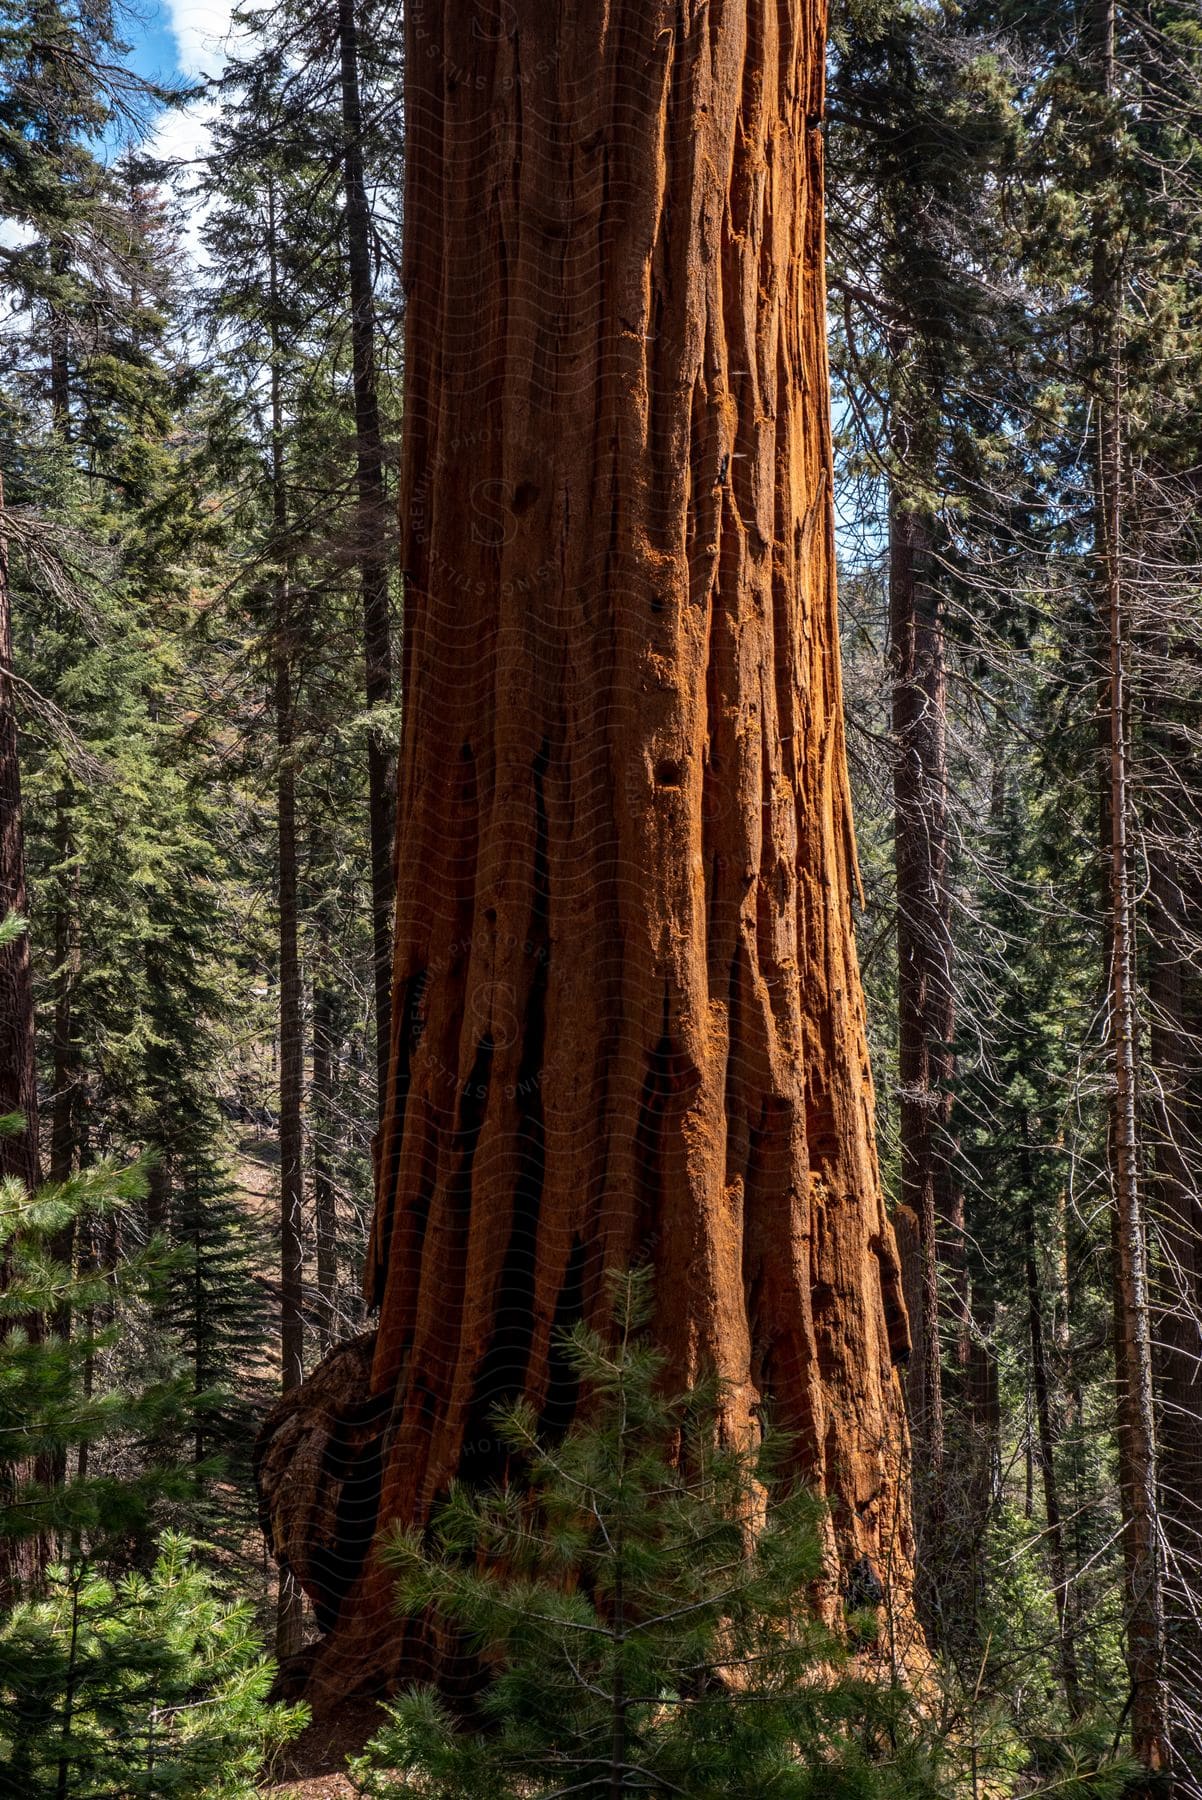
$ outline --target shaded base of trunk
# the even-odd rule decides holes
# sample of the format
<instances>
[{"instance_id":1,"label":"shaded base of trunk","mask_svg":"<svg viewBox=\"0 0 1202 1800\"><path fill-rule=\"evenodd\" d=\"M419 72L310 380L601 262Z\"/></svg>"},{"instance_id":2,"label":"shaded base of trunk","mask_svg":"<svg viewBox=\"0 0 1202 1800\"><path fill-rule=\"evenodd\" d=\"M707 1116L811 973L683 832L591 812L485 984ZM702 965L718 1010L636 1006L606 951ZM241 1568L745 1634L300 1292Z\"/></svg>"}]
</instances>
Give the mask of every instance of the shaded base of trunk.
<instances>
[{"instance_id":1,"label":"shaded base of trunk","mask_svg":"<svg viewBox=\"0 0 1202 1800\"><path fill-rule=\"evenodd\" d=\"M326 1633L333 1627L372 1540L378 1503L380 1459L389 1406L371 1393L370 1380L375 1334L370 1332L337 1347L304 1382L283 1396L267 1416L255 1445L254 1460L261 1526L281 1571L289 1573L311 1601L319 1628ZM356 1564L354 1547L362 1542L362 1552Z\"/></svg>"},{"instance_id":2,"label":"shaded base of trunk","mask_svg":"<svg viewBox=\"0 0 1202 1800\"><path fill-rule=\"evenodd\" d=\"M317 1720L330 1719L353 1697L377 1697L391 1693L407 1682L435 1681L448 1698L466 1700L479 1685L479 1676L460 1644L428 1620L400 1618L393 1597L395 1579L376 1534L382 1472L394 1414L391 1399L370 1393L374 1331L336 1347L301 1385L280 1399L264 1421L253 1455L261 1526L282 1573L289 1572L310 1600L323 1638L282 1661L274 1689L277 1699L307 1699Z\"/></svg>"},{"instance_id":3,"label":"shaded base of trunk","mask_svg":"<svg viewBox=\"0 0 1202 1800\"><path fill-rule=\"evenodd\" d=\"M279 1399L262 1426L253 1455L262 1529L283 1574L290 1574L309 1599L323 1638L284 1660L274 1688L278 1698L308 1700L316 1720L330 1719L353 1697L381 1697L410 1682L434 1682L452 1704L467 1704L479 1688L483 1674L456 1635L431 1618L404 1618L395 1609L395 1575L387 1557L388 1533L380 1525L382 1477L404 1409L404 1383L398 1396L371 1393L374 1331L336 1347L300 1386ZM928 1660L910 1596L908 1556L899 1586L867 1556L848 1566L845 1546L830 1544L831 1565L815 1604L836 1628L846 1608L876 1608L881 1625L876 1646L865 1649L859 1659L913 1671Z\"/></svg>"}]
</instances>

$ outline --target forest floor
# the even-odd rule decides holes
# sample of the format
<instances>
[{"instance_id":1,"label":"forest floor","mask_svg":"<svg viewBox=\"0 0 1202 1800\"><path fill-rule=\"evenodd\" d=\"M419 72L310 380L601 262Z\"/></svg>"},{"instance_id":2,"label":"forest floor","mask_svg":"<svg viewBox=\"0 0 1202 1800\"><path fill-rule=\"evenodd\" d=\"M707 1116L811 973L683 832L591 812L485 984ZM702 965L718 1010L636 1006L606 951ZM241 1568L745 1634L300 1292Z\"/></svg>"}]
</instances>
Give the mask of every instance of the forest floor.
<instances>
[{"instance_id":1,"label":"forest floor","mask_svg":"<svg viewBox=\"0 0 1202 1800\"><path fill-rule=\"evenodd\" d=\"M347 1757L360 1751L382 1722L378 1705L374 1700L348 1700L334 1719L312 1723L281 1755L278 1767L259 1789L262 1794L284 1799L309 1800L349 1800L359 1791L344 1772Z\"/></svg>"},{"instance_id":2,"label":"forest floor","mask_svg":"<svg viewBox=\"0 0 1202 1800\"><path fill-rule=\"evenodd\" d=\"M358 1791L345 1775L334 1774L287 1780L281 1783L271 1783L258 1789L262 1795L278 1797L282 1800L289 1796L291 1800L353 1800Z\"/></svg>"}]
</instances>

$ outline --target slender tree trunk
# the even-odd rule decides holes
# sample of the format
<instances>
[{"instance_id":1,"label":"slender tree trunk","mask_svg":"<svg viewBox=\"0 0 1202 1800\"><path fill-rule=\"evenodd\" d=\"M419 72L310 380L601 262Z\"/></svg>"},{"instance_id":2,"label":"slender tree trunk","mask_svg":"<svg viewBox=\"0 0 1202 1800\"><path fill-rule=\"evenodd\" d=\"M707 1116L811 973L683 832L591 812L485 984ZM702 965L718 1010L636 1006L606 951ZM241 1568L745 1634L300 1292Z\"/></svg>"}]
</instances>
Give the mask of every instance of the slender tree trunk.
<instances>
[{"instance_id":1,"label":"slender tree trunk","mask_svg":"<svg viewBox=\"0 0 1202 1800\"><path fill-rule=\"evenodd\" d=\"M27 934L23 933L0 952L0 1115L22 1114L22 1129L0 1135L0 1179L15 1178L31 1193L39 1183L37 1064L31 960ZM0 918L26 916L27 905L18 728L13 689L13 645L7 535L4 528L2 480L0 476ZM8 1606L35 1587L49 1559L50 1545L44 1536L16 1537L0 1535L0 1606ZM0 1504L11 1504L22 1484L41 1473L31 1460L0 1465ZM0 1289L7 1284L10 1273L6 1256L0 1259ZM42 1320L26 1321L32 1336L43 1330Z\"/></svg>"},{"instance_id":2,"label":"slender tree trunk","mask_svg":"<svg viewBox=\"0 0 1202 1800\"><path fill-rule=\"evenodd\" d=\"M1168 823L1149 857L1153 916L1149 933L1149 997L1152 1020L1150 1051L1156 1100L1156 1148L1154 1192L1160 1253L1154 1297L1154 1350L1158 1399L1160 1502L1166 1554L1165 1602L1169 1689L1174 1706L1174 1746L1202 1769L1202 1724L1195 1697L1202 1693L1202 1197L1199 1193L1199 1040L1198 971L1192 966L1191 945L1202 908L1195 872L1173 843L1174 824Z\"/></svg>"},{"instance_id":3,"label":"slender tree trunk","mask_svg":"<svg viewBox=\"0 0 1202 1800\"><path fill-rule=\"evenodd\" d=\"M25 1123L21 1130L0 1136L0 1178L15 1176L29 1191L36 1187L39 1179L37 1077L35 1029L31 960L28 936L24 933L0 952L0 1116L22 1113ZM18 727L12 678L13 646L7 538L4 527L2 478L0 474L0 920L11 914L24 918L27 906Z\"/></svg>"},{"instance_id":4,"label":"slender tree trunk","mask_svg":"<svg viewBox=\"0 0 1202 1800\"><path fill-rule=\"evenodd\" d=\"M72 434L70 403L71 396L68 329L59 305L52 303L48 323L48 388L52 418L56 432L64 443L70 442ZM57 280L64 281L69 273L69 258L62 244L51 244L49 255L51 272ZM51 146L51 153L57 161L58 146Z\"/></svg>"},{"instance_id":5,"label":"slender tree trunk","mask_svg":"<svg viewBox=\"0 0 1202 1800\"><path fill-rule=\"evenodd\" d=\"M274 582L273 656L277 757L277 900L279 919L279 1076L280 1098L281 1381L285 1394L300 1383L304 1374L302 1299L303 1140L302 1135L303 1066L302 1002L298 928L298 859L295 787L295 726L292 686L294 620L287 549L288 513L283 433L283 388L278 323L278 285L274 187L268 187L268 208L271 353L270 384L272 430L271 470L274 558L280 568Z\"/></svg>"},{"instance_id":6,"label":"slender tree trunk","mask_svg":"<svg viewBox=\"0 0 1202 1800\"><path fill-rule=\"evenodd\" d=\"M371 223L364 168L356 0L337 0L344 153L344 173L357 464L356 550L361 576L367 705L373 709L389 706L393 691L389 599L389 548L394 527L388 511L375 349L376 321L371 255ZM391 1029L392 939L395 888L393 864L395 764L384 731L372 731L368 741L368 768L378 1096L379 1117L384 1117Z\"/></svg>"},{"instance_id":7,"label":"slender tree trunk","mask_svg":"<svg viewBox=\"0 0 1202 1800\"><path fill-rule=\"evenodd\" d=\"M1114 1288L1118 1428L1126 1579L1127 1657L1132 1694L1130 1713L1134 1753L1151 1773L1168 1768L1170 1758L1163 1664L1164 1622L1149 1287L1139 1124L1136 930L1131 859L1129 652L1130 625L1123 567L1123 306L1121 238L1109 215L1106 185L1115 164L1114 134L1105 121L1095 169L1100 191L1095 210L1093 288L1100 375L1097 398L1095 505L1100 622L1107 641L1104 699L1106 778L1103 811L1112 1096L1109 1138L1110 1174L1113 1194ZM1095 0L1094 25L1099 95L1111 107L1117 95L1115 0Z\"/></svg>"},{"instance_id":8,"label":"slender tree trunk","mask_svg":"<svg viewBox=\"0 0 1202 1800\"><path fill-rule=\"evenodd\" d=\"M947 807L946 679L941 595L933 574L929 522L896 491L890 513L889 603L893 696L895 853L897 877L899 1056L899 1120L902 1210L898 1230L914 1346L906 1381L913 1446L916 1544L916 1597L927 1633L942 1644L960 1638L970 1623L974 1599L972 1525L966 1517L949 1524L943 1357L944 1340L958 1370L955 1399L964 1405L971 1337L964 1241L963 1198L954 1173L952 1127L955 1013L955 961L948 876ZM959 1503L968 1497L968 1446L958 1432L957 1479L949 1481Z\"/></svg>"},{"instance_id":9,"label":"slender tree trunk","mask_svg":"<svg viewBox=\"0 0 1202 1800\"><path fill-rule=\"evenodd\" d=\"M492 1480L507 1463L490 1421L495 1404L521 1393L557 1428L571 1417L575 1391L556 1338L574 1318L605 1322L604 1272L648 1256L657 1268L656 1329L682 1379L709 1363L725 1378L728 1429L754 1433L763 1407L796 1438L799 1470L830 1503L824 1608L881 1591L904 1623L910 1579L905 1426L895 1361L909 1352L896 1255L877 1176L862 999L851 927L853 852L841 714L822 266L823 10L818 0L716 0L694 11L664 0L616 0L580 26L541 0L513 0L513 29L493 35L419 0L407 12L406 403L401 505L406 589L394 1041L367 1286L380 1314L368 1394L335 1407L331 1390L354 1373L360 1349L339 1352L260 1440L260 1471L275 1536L334 1627L310 1684L315 1703L423 1664L428 1630L396 1623L384 1544L395 1520L421 1521L451 1479ZM328 1447L321 1464L288 1462L283 1435L305 1410Z\"/></svg>"},{"instance_id":10,"label":"slender tree trunk","mask_svg":"<svg viewBox=\"0 0 1202 1800\"><path fill-rule=\"evenodd\" d=\"M1110 1043L1113 1090L1109 1139L1111 1179L1114 1193L1115 1297L1120 1468L1125 1520L1128 1662L1133 1697L1131 1710L1133 1749L1151 1772L1168 1766L1166 1698L1163 1677L1164 1625L1147 1247L1140 1166L1141 1150L1138 1116L1137 1020L1135 990L1135 939L1130 868L1125 616L1117 566L1119 554L1117 475L1117 418L1102 421L1103 502L1106 514L1106 598L1110 639L1109 713L1110 731Z\"/></svg>"},{"instance_id":11,"label":"slender tree trunk","mask_svg":"<svg viewBox=\"0 0 1202 1800\"><path fill-rule=\"evenodd\" d=\"M150 1233L167 1237L171 1221L173 1185L171 1159L165 1150L160 1150L150 1167L148 1176L147 1223Z\"/></svg>"},{"instance_id":12,"label":"slender tree trunk","mask_svg":"<svg viewBox=\"0 0 1202 1800\"><path fill-rule=\"evenodd\" d=\"M304 1339L302 1313L302 1126L303 1052L301 987L298 939L298 878L294 754L294 724L287 638L290 608L287 580L277 582L275 701L279 770L277 779L278 887L280 982L280 1086L281 1296L281 1379L285 1393L300 1383L304 1372Z\"/></svg>"},{"instance_id":13,"label":"slender tree trunk","mask_svg":"<svg viewBox=\"0 0 1202 1800\"><path fill-rule=\"evenodd\" d=\"M1032 1435L1034 1460L1038 1465L1044 1496L1048 1566L1052 1577L1057 1615L1062 1680L1070 1713L1075 1718L1081 1717L1082 1707L1056 1465L1051 1386L1037 1245L1032 1163L1028 1127L1024 1120L1022 1158L1024 1172L1023 1233L1024 1262L1036 1429Z\"/></svg>"},{"instance_id":14,"label":"slender tree trunk","mask_svg":"<svg viewBox=\"0 0 1202 1800\"><path fill-rule=\"evenodd\" d=\"M50 1176L55 1182L68 1179L74 1164L79 1069L72 1039L72 1006L77 956L76 930L77 906L66 904L60 896L55 921L55 1007L53 1031L53 1094L51 1102ZM47 324L47 388L54 431L64 445L71 441L71 395L68 330L58 299L51 302ZM65 886L78 893L78 869L71 859L70 814L70 783L67 779L56 800L56 851L60 869L60 895ZM50 242L48 249L49 270L58 282L64 282L69 272L69 257L62 243ZM56 1242L55 1253L69 1262L71 1253L70 1243ZM50 149L56 153L62 147L52 142Z\"/></svg>"},{"instance_id":15,"label":"slender tree trunk","mask_svg":"<svg viewBox=\"0 0 1202 1800\"><path fill-rule=\"evenodd\" d=\"M55 995L53 1025L53 1091L51 1096L50 1175L55 1182L68 1180L76 1164L81 1074L74 1022L74 1000L79 967L79 940L78 923L80 880L78 859L71 830L72 790L67 780L56 796L55 849L58 866L58 895L55 914Z\"/></svg>"},{"instance_id":16,"label":"slender tree trunk","mask_svg":"<svg viewBox=\"0 0 1202 1800\"><path fill-rule=\"evenodd\" d=\"M337 1238L336 1193L332 1164L332 1150L335 1128L333 1098L335 1047L334 992L324 973L329 964L330 938L328 923L323 917L318 928L317 967L313 989L311 1150L312 1154L317 1285L320 1316L321 1349L330 1351L337 1337Z\"/></svg>"},{"instance_id":17,"label":"slender tree trunk","mask_svg":"<svg viewBox=\"0 0 1202 1800\"><path fill-rule=\"evenodd\" d=\"M932 1010L942 1011L946 975L932 967L942 949L937 884L944 853L944 794L930 791L932 752L942 733L943 681L941 637L932 617L936 602L925 582L926 533L923 522L895 499L890 516L889 598L893 696L895 835L897 890L899 1052L899 1120L902 1215L897 1229L914 1346L905 1379L912 1441L917 1558L915 1595L927 1630L940 1637L939 1601L935 1579L943 1514L944 1431L940 1341L936 1120L943 1096L932 1092Z\"/></svg>"},{"instance_id":18,"label":"slender tree trunk","mask_svg":"<svg viewBox=\"0 0 1202 1800\"><path fill-rule=\"evenodd\" d=\"M83 1074L74 1015L75 997L80 969L80 864L72 833L73 789L67 776L55 797L55 849L58 868L54 922L55 944L54 1004L52 1024L52 1092L50 1098L50 1179L60 1183L71 1179L79 1156L82 1118ZM70 1221L55 1235L51 1247L55 1259L69 1270L73 1265L83 1221ZM45 1454L43 1475L53 1483L61 1483L67 1474L66 1452L54 1450ZM50 1331L64 1340L72 1333L71 1306L60 1304L49 1319Z\"/></svg>"},{"instance_id":19,"label":"slender tree trunk","mask_svg":"<svg viewBox=\"0 0 1202 1800\"><path fill-rule=\"evenodd\" d=\"M277 740L277 899L279 922L279 1090L281 1314L280 1337L282 1391L288 1395L304 1378L304 1341L302 1299L303 1138L302 1133L303 1066L302 995L298 929L298 861L295 786L295 726L292 689L293 609L288 567L288 510L283 432L283 407L274 187L268 186L271 357L270 378L272 431L271 458L274 558L280 570L275 579L273 634L274 700ZM285 1571L280 1581L276 1647L281 1660L301 1647L301 1596Z\"/></svg>"},{"instance_id":20,"label":"slender tree trunk","mask_svg":"<svg viewBox=\"0 0 1202 1800\"><path fill-rule=\"evenodd\" d=\"M193 1392L203 1394L209 1386L210 1376L208 1348L209 1326L204 1287L204 1260L206 1245L202 1198L198 1191L194 1195L191 1208L192 1240L191 1251L193 1358ZM204 1460L206 1449L204 1413L198 1408L193 1437L194 1462L198 1467Z\"/></svg>"}]
</instances>

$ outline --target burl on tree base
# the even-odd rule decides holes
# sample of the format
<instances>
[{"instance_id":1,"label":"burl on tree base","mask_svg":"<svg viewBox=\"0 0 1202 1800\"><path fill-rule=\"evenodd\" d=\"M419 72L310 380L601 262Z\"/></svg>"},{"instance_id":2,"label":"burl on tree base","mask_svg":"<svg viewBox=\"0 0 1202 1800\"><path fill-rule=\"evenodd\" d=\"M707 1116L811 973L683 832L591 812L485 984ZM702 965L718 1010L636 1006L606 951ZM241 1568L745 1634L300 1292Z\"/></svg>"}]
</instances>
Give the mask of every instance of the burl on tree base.
<instances>
[{"instance_id":1,"label":"burl on tree base","mask_svg":"<svg viewBox=\"0 0 1202 1800\"><path fill-rule=\"evenodd\" d=\"M854 855L841 716L823 283L822 136L824 9L819 0L611 0L603 7L532 0L413 0L407 19L406 402L401 504L406 600L392 1067L366 1282L379 1330L336 1353L271 1418L260 1447L265 1514L274 1544L311 1596L326 1637L309 1684L317 1706L437 1661L424 1629L397 1620L381 1546L393 1521L422 1519L455 1476L486 1482L505 1472L489 1417L495 1403L525 1392L553 1430L570 1420L575 1397L556 1334L581 1315L603 1322L605 1269L653 1259L658 1333L681 1377L710 1364L728 1381L730 1430L755 1432L762 1408L795 1433L803 1473L830 1502L828 1605L892 1595L908 1610L911 1550L899 1375L909 1336L873 1147L873 1101L850 913Z\"/></svg>"}]
</instances>

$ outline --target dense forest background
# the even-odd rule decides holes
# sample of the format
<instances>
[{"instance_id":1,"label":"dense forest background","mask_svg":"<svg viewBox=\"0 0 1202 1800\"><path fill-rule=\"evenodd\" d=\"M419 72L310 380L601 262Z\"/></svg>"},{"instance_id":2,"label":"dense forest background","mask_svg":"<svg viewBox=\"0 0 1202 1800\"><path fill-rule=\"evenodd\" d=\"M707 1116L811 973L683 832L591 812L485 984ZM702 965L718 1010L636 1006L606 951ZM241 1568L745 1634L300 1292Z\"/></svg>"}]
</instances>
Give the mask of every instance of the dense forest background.
<instances>
[{"instance_id":1,"label":"dense forest background","mask_svg":"<svg viewBox=\"0 0 1202 1800\"><path fill-rule=\"evenodd\" d=\"M249 1780L273 1731L255 1630L294 1652L313 1628L297 1590L278 1584L257 1522L250 1450L266 1407L365 1319L360 1290L388 1026L393 794L404 600L395 551L396 456L404 389L402 22L393 0L288 1L244 12L222 76L195 93L163 91L135 75L108 7L11 0L0 15L0 805L0 911L29 922L0 945L0 1094L5 1260L0 1438L0 1684L16 1725L0 1727L16 1793L211 1792L212 1746L191 1787L144 1783L122 1788L104 1760L119 1707L146 1708L154 1674L122 1657L120 1633L147 1641L190 1607L173 1679L222 1701ZM915 1346L907 1373L921 1618L941 1664L931 1730L972 1746L991 1793L1087 1780L1124 1741L1148 1765L1171 1743L1179 1792L1202 1792L1202 784L1198 487L1202 369L1202 28L1190 3L848 0L832 22L826 131L828 275L845 696L863 892L858 922L887 1187L899 1232ZM200 105L213 124L200 161L156 161L147 138L162 109ZM109 1695L79 1736L80 1618L93 1606L89 1691Z\"/></svg>"}]
</instances>

